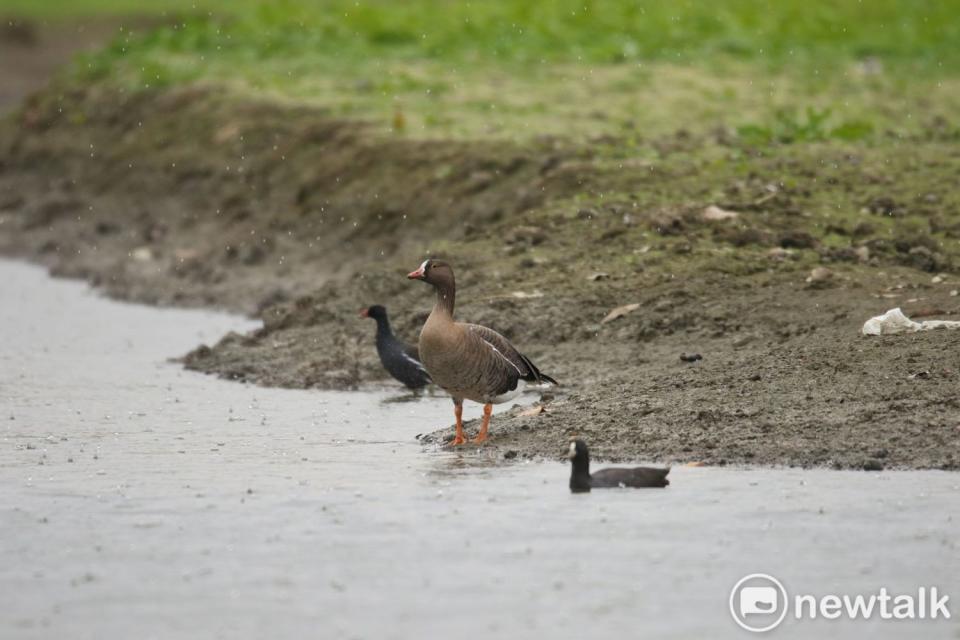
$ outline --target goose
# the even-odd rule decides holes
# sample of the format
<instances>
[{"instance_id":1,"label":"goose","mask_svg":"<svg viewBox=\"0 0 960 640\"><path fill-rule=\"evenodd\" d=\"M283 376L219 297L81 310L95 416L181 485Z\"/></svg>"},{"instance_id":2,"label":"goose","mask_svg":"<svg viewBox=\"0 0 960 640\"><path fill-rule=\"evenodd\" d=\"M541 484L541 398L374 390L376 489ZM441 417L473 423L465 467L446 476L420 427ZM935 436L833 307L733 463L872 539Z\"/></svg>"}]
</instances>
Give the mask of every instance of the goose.
<instances>
[{"instance_id":1,"label":"goose","mask_svg":"<svg viewBox=\"0 0 960 640\"><path fill-rule=\"evenodd\" d=\"M433 381L452 396L457 427L452 446L462 445L467 441L463 434L462 417L463 400L469 400L483 404L483 417L480 430L472 442L478 444L487 441L492 405L508 401L521 393L526 383L545 383L558 384L553 378L540 372L530 359L519 352L505 337L493 330L479 325L454 321L455 292L455 279L452 267L445 260L427 259L414 271L408 274L409 279L421 280L433 286L436 292L436 302L420 333L419 350L422 362Z\"/></svg>"},{"instance_id":2,"label":"goose","mask_svg":"<svg viewBox=\"0 0 960 640\"><path fill-rule=\"evenodd\" d=\"M360 311L360 317L375 319L377 325L376 336L376 348L382 365L390 375L412 390L419 390L431 382L430 378L426 370L420 361L417 347L404 343L393 334L389 321L386 308L380 305L373 305Z\"/></svg>"},{"instance_id":3,"label":"goose","mask_svg":"<svg viewBox=\"0 0 960 640\"><path fill-rule=\"evenodd\" d=\"M568 454L571 464L570 490L574 493L590 492L592 488L609 488L624 487L635 488L664 487L669 485L668 475L670 468L654 468L644 467L603 469L592 474L590 472L589 452L586 443L581 439L575 439L570 442Z\"/></svg>"}]
</instances>

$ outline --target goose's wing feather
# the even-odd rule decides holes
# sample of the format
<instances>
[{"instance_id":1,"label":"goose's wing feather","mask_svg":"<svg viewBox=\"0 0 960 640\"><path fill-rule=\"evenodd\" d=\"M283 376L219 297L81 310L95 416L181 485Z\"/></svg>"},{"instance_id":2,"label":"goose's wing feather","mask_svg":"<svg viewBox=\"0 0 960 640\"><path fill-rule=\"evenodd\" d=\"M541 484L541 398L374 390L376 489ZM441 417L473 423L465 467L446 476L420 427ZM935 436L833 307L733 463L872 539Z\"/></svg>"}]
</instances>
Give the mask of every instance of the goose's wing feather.
<instances>
[{"instance_id":1,"label":"goose's wing feather","mask_svg":"<svg viewBox=\"0 0 960 640\"><path fill-rule=\"evenodd\" d=\"M557 384L555 380L541 373L531 360L517 350L504 336L493 330L480 325L463 323L462 325L467 331L481 339L487 347L497 353L499 357L507 363L512 371L508 374L510 378L521 379L526 381L539 383L544 381ZM510 387L515 389L515 384Z\"/></svg>"}]
</instances>

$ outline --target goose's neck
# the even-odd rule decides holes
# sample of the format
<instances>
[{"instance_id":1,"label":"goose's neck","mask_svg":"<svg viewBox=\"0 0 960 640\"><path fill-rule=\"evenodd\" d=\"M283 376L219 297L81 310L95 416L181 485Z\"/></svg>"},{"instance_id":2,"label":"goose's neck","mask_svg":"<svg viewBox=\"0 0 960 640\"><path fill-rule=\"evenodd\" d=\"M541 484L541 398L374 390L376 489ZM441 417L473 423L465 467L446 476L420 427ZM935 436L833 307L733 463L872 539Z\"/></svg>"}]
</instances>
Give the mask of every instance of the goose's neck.
<instances>
[{"instance_id":1,"label":"goose's neck","mask_svg":"<svg viewBox=\"0 0 960 640\"><path fill-rule=\"evenodd\" d=\"M444 282L436 285L436 302L432 313L446 316L452 320L454 312L455 302L455 285L452 281L448 283Z\"/></svg>"}]
</instances>

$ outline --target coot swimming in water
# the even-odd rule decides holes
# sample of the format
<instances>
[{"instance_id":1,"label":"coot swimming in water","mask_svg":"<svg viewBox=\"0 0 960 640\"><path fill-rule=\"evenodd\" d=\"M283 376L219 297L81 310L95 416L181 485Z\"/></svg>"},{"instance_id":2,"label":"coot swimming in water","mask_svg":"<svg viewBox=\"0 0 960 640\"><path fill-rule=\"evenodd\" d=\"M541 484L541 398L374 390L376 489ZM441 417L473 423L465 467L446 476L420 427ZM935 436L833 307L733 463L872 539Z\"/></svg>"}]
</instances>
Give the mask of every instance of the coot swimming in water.
<instances>
[{"instance_id":1,"label":"coot swimming in water","mask_svg":"<svg viewBox=\"0 0 960 640\"><path fill-rule=\"evenodd\" d=\"M568 456L571 462L571 468L570 488L573 493L588 492L593 488L605 488L628 487L634 488L663 487L667 486L670 482L667 478L670 468L654 468L644 467L604 469L591 474L589 468L589 452L586 443L579 438L570 442Z\"/></svg>"}]
</instances>

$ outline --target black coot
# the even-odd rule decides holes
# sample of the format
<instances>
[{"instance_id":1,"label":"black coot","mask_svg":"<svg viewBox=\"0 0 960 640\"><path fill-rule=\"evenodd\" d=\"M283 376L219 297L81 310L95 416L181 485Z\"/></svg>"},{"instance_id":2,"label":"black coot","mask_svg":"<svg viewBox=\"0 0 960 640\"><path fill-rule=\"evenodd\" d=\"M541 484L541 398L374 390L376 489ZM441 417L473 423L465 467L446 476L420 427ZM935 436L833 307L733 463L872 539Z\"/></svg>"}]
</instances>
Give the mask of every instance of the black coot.
<instances>
[{"instance_id":1,"label":"black coot","mask_svg":"<svg viewBox=\"0 0 960 640\"><path fill-rule=\"evenodd\" d=\"M376 346L380 360L385 369L396 379L411 389L416 390L423 387L432 381L420 361L417 347L405 344L394 335L390 326L386 309L380 305L374 305L360 311L360 316L374 319L377 323Z\"/></svg>"},{"instance_id":2,"label":"black coot","mask_svg":"<svg viewBox=\"0 0 960 640\"><path fill-rule=\"evenodd\" d=\"M670 468L652 468L644 467L604 469L590 474L589 452L586 444L583 440L577 439L570 442L568 454L572 468L570 482L570 488L573 493L588 492L595 488L605 488L628 487L634 488L665 487L670 483L667 478Z\"/></svg>"}]
</instances>

